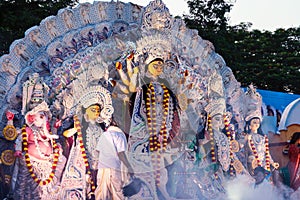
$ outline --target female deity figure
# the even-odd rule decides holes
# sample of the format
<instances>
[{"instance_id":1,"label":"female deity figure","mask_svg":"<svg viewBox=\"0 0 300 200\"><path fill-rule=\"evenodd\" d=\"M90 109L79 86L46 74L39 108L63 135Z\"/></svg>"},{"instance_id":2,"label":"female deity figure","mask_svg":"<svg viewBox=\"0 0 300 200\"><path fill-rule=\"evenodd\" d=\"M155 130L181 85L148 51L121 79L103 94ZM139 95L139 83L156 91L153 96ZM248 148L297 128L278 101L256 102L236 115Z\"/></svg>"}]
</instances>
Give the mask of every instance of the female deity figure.
<instances>
[{"instance_id":1,"label":"female deity figure","mask_svg":"<svg viewBox=\"0 0 300 200\"><path fill-rule=\"evenodd\" d=\"M73 117L74 127L66 130L63 133L69 143L70 151L67 165L66 166L66 171L62 179L62 185L64 185L64 198L67 199L73 198L72 194L84 199L87 198L92 198L97 184L97 171L99 160L99 155L97 149L96 149L99 139L104 131L106 125L110 124L113 111L111 95L109 91L100 85L91 85L83 72L82 76L79 76L73 83L73 94L75 103L73 107L75 114Z\"/></svg>"},{"instance_id":2,"label":"female deity figure","mask_svg":"<svg viewBox=\"0 0 300 200\"><path fill-rule=\"evenodd\" d=\"M133 106L132 111L132 117L128 143L129 145L129 153L135 156L132 161L134 166L139 167L136 170L142 173L145 169L149 168L149 173L143 178L150 184L154 192L158 189L164 198L171 199L166 189L166 185L168 180L167 175L166 164L172 164L172 149L175 149L178 144L174 140L180 138L179 133L180 126L179 113L179 108L177 100L173 92L168 88L168 82L159 77L163 72L164 60L161 58L153 58L153 57L148 63L146 60L146 69L145 76L141 78L145 84L136 90L137 92L132 95L130 100L131 100ZM154 198L156 198L156 194L154 194ZM145 168L142 166L148 166Z\"/></svg>"},{"instance_id":3,"label":"female deity figure","mask_svg":"<svg viewBox=\"0 0 300 200\"><path fill-rule=\"evenodd\" d=\"M248 169L251 175L252 174L253 174L255 168L261 166L265 168L266 170L270 171L271 169L271 165L276 169L278 169L279 165L277 162L274 162L270 154L269 150L268 141L268 137L262 133L262 131L260 127L261 123L261 119L258 117L254 117L252 118L246 122L246 128L245 130L248 135L247 136L247 143L246 148L248 153L247 157Z\"/></svg>"},{"instance_id":4,"label":"female deity figure","mask_svg":"<svg viewBox=\"0 0 300 200\"><path fill-rule=\"evenodd\" d=\"M22 111L26 111L25 118L26 125L22 126L22 131L16 143L16 151L15 155L19 157L19 161L18 172L15 184L15 188L13 194L15 199L23 200L32 199L42 200L53 199L60 199L60 182L62 173L66 160L62 153L62 149L60 144L56 143L55 139L59 139L57 135L52 135L50 128L51 113L46 102L45 102L44 97L45 87L38 76L33 76L29 81L24 84L23 94L27 94L23 98L23 103L28 104L24 108L29 108ZM27 103L26 97L31 97ZM28 90L31 95L28 95Z\"/></svg>"},{"instance_id":5,"label":"female deity figure","mask_svg":"<svg viewBox=\"0 0 300 200\"><path fill-rule=\"evenodd\" d=\"M90 181L96 184L97 169L98 161L98 153L96 150L97 141L103 132L103 127L97 120L100 115L101 107L99 103L93 103L89 105L90 103L81 106L80 113L77 115L82 116L81 119L77 118L70 121L75 122L77 119L81 126L80 130L81 132L80 136L86 153L86 157L88 162L91 174ZM78 136L73 134L78 133L75 124L74 127L65 131L63 135L66 137L70 152L74 149L78 142L75 141Z\"/></svg>"},{"instance_id":6,"label":"female deity figure","mask_svg":"<svg viewBox=\"0 0 300 200\"><path fill-rule=\"evenodd\" d=\"M262 100L260 94L256 92L255 88L251 85L246 93L246 107L247 111L245 119L246 120L245 131L247 135L245 149L247 161L248 171L253 176L255 167L264 167L267 171L271 171L271 166L278 170L279 164L272 159L269 149L269 144L267 135L264 135L261 129L261 123L262 115L261 110Z\"/></svg>"},{"instance_id":7,"label":"female deity figure","mask_svg":"<svg viewBox=\"0 0 300 200\"><path fill-rule=\"evenodd\" d=\"M224 96L224 88L222 82L222 78L218 72L214 70L209 79L208 86L208 95L210 99L209 103L205 108L208 114L208 121L211 144L212 163L217 162L221 167L223 171L227 172L229 170L231 158L230 157L229 139L225 132L223 134L223 129L225 128L224 123L224 116L226 109L226 105Z\"/></svg>"}]
</instances>

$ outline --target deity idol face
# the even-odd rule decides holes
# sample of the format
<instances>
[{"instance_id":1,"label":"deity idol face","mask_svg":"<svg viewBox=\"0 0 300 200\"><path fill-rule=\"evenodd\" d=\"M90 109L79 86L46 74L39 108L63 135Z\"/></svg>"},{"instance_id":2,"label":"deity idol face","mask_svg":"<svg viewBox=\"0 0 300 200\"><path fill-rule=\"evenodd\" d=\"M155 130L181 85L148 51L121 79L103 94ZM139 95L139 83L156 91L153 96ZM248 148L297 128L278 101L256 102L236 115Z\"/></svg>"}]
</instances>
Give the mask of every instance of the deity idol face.
<instances>
[{"instance_id":1,"label":"deity idol face","mask_svg":"<svg viewBox=\"0 0 300 200\"><path fill-rule=\"evenodd\" d=\"M94 105L92 105L88 107L86 111L87 119L90 121L96 121L96 120L100 115L100 106L96 104Z\"/></svg>"},{"instance_id":2,"label":"deity idol face","mask_svg":"<svg viewBox=\"0 0 300 200\"><path fill-rule=\"evenodd\" d=\"M154 61L149 64L148 69L151 74L155 76L159 76L163 71L163 62L159 60L155 61Z\"/></svg>"},{"instance_id":3,"label":"deity idol face","mask_svg":"<svg viewBox=\"0 0 300 200\"><path fill-rule=\"evenodd\" d=\"M257 133L257 131L260 126L260 119L256 118L252 119L251 118L249 129L250 127L251 132L253 133Z\"/></svg>"},{"instance_id":4,"label":"deity idol face","mask_svg":"<svg viewBox=\"0 0 300 200\"><path fill-rule=\"evenodd\" d=\"M212 125L213 129L218 130L220 130L224 128L223 117L221 114L217 114L213 116L212 119Z\"/></svg>"},{"instance_id":5,"label":"deity idol face","mask_svg":"<svg viewBox=\"0 0 300 200\"><path fill-rule=\"evenodd\" d=\"M34 120L33 125L39 128L44 127L44 126L46 123L48 119L44 112L40 112L42 111L38 112L37 112L34 117Z\"/></svg>"}]
</instances>

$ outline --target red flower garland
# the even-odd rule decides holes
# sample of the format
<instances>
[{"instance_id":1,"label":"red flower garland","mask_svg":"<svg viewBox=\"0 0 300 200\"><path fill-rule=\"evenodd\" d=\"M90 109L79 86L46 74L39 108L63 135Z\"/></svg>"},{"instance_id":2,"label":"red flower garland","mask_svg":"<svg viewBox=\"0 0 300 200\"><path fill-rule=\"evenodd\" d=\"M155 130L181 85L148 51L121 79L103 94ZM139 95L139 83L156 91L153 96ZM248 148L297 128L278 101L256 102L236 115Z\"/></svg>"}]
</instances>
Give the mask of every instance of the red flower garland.
<instances>
[{"instance_id":1,"label":"red flower garland","mask_svg":"<svg viewBox=\"0 0 300 200\"><path fill-rule=\"evenodd\" d=\"M83 141L81 129L81 125L77 115L74 115L73 120L74 118L74 125L77 131L78 138L81 150L81 154L85 164L87 172L92 177L91 172L88 160L85 149ZM95 193L94 192L96 188L93 180L91 178L91 193Z\"/></svg>"},{"instance_id":2,"label":"red flower garland","mask_svg":"<svg viewBox=\"0 0 300 200\"><path fill-rule=\"evenodd\" d=\"M25 153L25 159L26 165L31 176L35 182L42 186L45 185L49 184L53 179L55 175L55 171L57 166L59 155L59 148L55 141L53 139L54 158L53 156L52 170L49 176L46 180L42 180L38 178L34 171L33 167L30 161L30 157L28 151L28 138L26 130L26 126L25 124L22 128L22 136L23 150Z\"/></svg>"},{"instance_id":3,"label":"red flower garland","mask_svg":"<svg viewBox=\"0 0 300 200\"><path fill-rule=\"evenodd\" d=\"M266 168L269 172L271 170L270 167L270 157L271 159L269 148L269 141L267 136L265 134L265 148L266 162Z\"/></svg>"},{"instance_id":4,"label":"red flower garland","mask_svg":"<svg viewBox=\"0 0 300 200\"><path fill-rule=\"evenodd\" d=\"M266 170L270 171L270 157L271 159L269 148L269 143L268 138L265 134L264 139L265 137L265 157L266 161L265 168ZM254 155L257 162L258 166L262 166L262 162L263 161L259 160L257 151L254 143L252 139L250 138L249 140L251 148L252 151Z\"/></svg>"}]
</instances>

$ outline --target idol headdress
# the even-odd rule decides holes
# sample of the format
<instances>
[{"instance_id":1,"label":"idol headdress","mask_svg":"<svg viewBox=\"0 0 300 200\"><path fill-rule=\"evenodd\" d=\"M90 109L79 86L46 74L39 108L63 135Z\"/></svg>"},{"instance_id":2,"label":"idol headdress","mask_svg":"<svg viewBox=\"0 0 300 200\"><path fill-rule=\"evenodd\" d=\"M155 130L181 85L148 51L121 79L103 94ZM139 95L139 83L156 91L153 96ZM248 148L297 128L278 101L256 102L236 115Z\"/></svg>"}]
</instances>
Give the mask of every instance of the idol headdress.
<instances>
[{"instance_id":1,"label":"idol headdress","mask_svg":"<svg viewBox=\"0 0 300 200\"><path fill-rule=\"evenodd\" d=\"M96 104L100 105L101 110L100 115L101 120L107 125L110 123L114 109L112 105L112 100L110 91L98 84L99 85L91 85L91 81L86 77L86 73L84 73L80 75L79 74L78 79L74 80L73 85L72 94L73 92L74 102L74 107L77 113L81 112L82 107L87 108L92 105Z\"/></svg>"},{"instance_id":2,"label":"idol headdress","mask_svg":"<svg viewBox=\"0 0 300 200\"><path fill-rule=\"evenodd\" d=\"M212 117L217 114L219 114L223 115L226 111L226 103L225 99L223 83L221 75L215 70L211 75L209 79L208 88L208 92L209 102L207 106L205 107L205 111Z\"/></svg>"},{"instance_id":3,"label":"idol headdress","mask_svg":"<svg viewBox=\"0 0 300 200\"><path fill-rule=\"evenodd\" d=\"M246 92L245 93L245 111L246 109L245 117L245 121L248 121L255 117L258 117L261 121L262 119L262 99L261 95L257 92L255 87L253 85L249 85L249 86Z\"/></svg>"},{"instance_id":4,"label":"idol headdress","mask_svg":"<svg viewBox=\"0 0 300 200\"><path fill-rule=\"evenodd\" d=\"M22 110L22 114L24 115L30 110L42 103L42 102L47 101L47 96L49 91L49 87L44 83L43 78L39 77L39 74L37 73L33 73L33 74L29 76L29 80L26 81L23 85L23 91Z\"/></svg>"},{"instance_id":5,"label":"idol headdress","mask_svg":"<svg viewBox=\"0 0 300 200\"><path fill-rule=\"evenodd\" d=\"M137 42L137 52L138 56L142 56L144 59L144 64L148 64L155 59L158 58L165 60L167 59L171 51L171 39L165 33L161 33L154 31L153 30L153 34L145 36L144 36L139 40Z\"/></svg>"}]
</instances>

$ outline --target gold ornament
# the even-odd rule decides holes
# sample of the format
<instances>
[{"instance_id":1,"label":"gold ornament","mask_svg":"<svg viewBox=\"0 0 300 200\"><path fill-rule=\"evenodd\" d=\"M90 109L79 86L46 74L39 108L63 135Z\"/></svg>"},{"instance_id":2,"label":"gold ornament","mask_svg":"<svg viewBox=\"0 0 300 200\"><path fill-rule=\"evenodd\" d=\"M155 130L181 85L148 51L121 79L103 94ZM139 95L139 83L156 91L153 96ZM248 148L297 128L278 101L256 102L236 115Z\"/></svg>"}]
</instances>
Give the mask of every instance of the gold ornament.
<instances>
[{"instance_id":1,"label":"gold ornament","mask_svg":"<svg viewBox=\"0 0 300 200\"><path fill-rule=\"evenodd\" d=\"M234 168L237 174L241 174L243 170L244 167L243 167L242 163L238 160L234 160L232 164L232 165Z\"/></svg>"},{"instance_id":2,"label":"gold ornament","mask_svg":"<svg viewBox=\"0 0 300 200\"><path fill-rule=\"evenodd\" d=\"M238 152L239 150L239 144L237 140L231 140L230 143L232 152Z\"/></svg>"},{"instance_id":3,"label":"gold ornament","mask_svg":"<svg viewBox=\"0 0 300 200\"><path fill-rule=\"evenodd\" d=\"M255 159L253 159L251 165L252 163L252 169L254 169L259 166L258 163L259 162Z\"/></svg>"},{"instance_id":4,"label":"gold ornament","mask_svg":"<svg viewBox=\"0 0 300 200\"><path fill-rule=\"evenodd\" d=\"M1 157L1 162L6 165L9 166L13 164L15 160L14 153L12 150L6 150L2 152Z\"/></svg>"},{"instance_id":5,"label":"gold ornament","mask_svg":"<svg viewBox=\"0 0 300 200\"><path fill-rule=\"evenodd\" d=\"M6 139L10 141L11 141L15 140L17 136L17 132L16 128L12 125L7 125L3 130L3 134L5 138Z\"/></svg>"}]
</instances>

